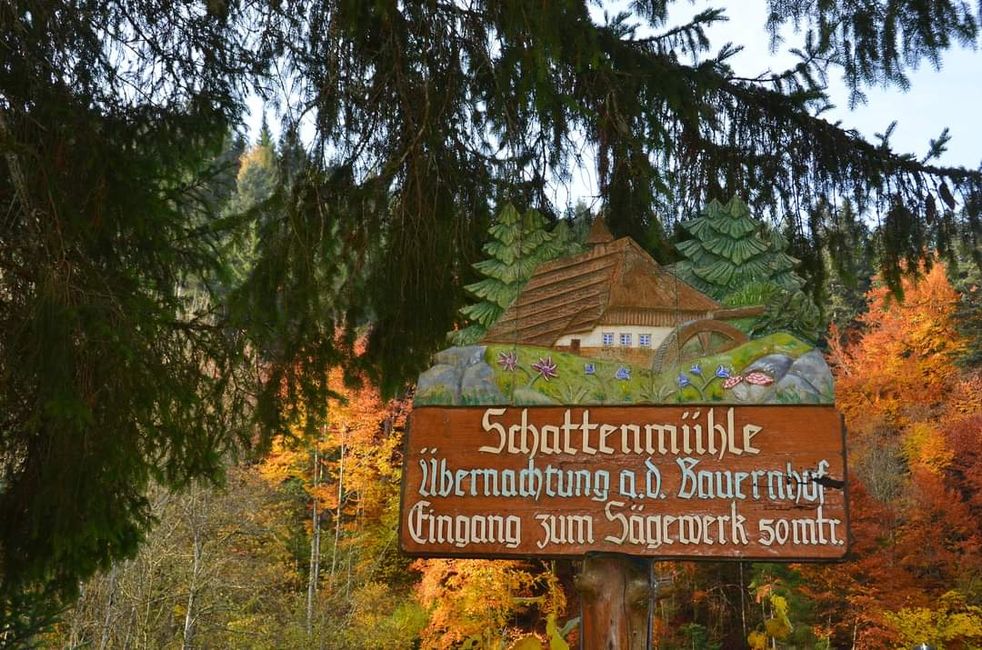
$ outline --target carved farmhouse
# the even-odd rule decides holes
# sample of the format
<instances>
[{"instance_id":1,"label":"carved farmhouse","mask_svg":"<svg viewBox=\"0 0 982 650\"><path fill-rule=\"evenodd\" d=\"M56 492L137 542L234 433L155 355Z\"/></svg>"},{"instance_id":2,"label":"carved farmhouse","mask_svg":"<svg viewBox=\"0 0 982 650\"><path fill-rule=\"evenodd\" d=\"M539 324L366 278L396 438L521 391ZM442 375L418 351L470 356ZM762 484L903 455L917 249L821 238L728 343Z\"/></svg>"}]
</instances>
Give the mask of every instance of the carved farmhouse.
<instances>
[{"instance_id":1,"label":"carved farmhouse","mask_svg":"<svg viewBox=\"0 0 982 650\"><path fill-rule=\"evenodd\" d=\"M733 347L748 340L743 332L719 319L738 318L760 312L758 308L728 309L663 268L630 237L615 240L598 218L587 241L590 250L581 254L551 261L538 267L516 300L490 329L483 341L490 343L505 343L549 347L590 357L615 358L635 364L651 365L655 369Z\"/></svg>"}]
</instances>

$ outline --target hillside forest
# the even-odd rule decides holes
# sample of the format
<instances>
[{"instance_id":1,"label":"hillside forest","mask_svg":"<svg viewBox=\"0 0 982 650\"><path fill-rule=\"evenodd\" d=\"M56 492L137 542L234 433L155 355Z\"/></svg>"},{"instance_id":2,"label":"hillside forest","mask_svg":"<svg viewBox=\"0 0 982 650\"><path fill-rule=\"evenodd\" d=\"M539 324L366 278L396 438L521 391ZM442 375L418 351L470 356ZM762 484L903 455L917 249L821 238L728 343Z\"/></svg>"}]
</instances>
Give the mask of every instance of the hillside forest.
<instances>
[{"instance_id":1,"label":"hillside forest","mask_svg":"<svg viewBox=\"0 0 982 650\"><path fill-rule=\"evenodd\" d=\"M577 647L576 562L409 559L399 554L397 536L402 445L413 402L412 389L387 399L368 375L337 369L324 378L331 394L323 413L300 417L266 445L245 444L224 453L221 485L192 481L176 491L151 483L146 496L153 522L137 552L112 564L81 584L75 604L51 614L45 630L29 642L45 648L425 648L516 649ZM763 318L745 326L756 335L785 331L820 344L835 375L835 398L848 430L851 548L847 562L829 564L655 563L657 587L653 640L655 648L909 648L921 642L939 650L982 647L982 292L978 270L961 255L928 259L902 277L900 291L892 290L873 272L879 231L850 213L848 203L836 217L849 221L848 235L817 251L825 280L806 282L781 262L770 277L725 288L736 304L762 301L771 306ZM578 249L595 215L583 205L556 221L502 206L494 223L522 223L528 240L542 245L521 255L503 290L484 302L473 292L452 341L476 340L492 319L480 315L506 306L539 260ZM225 211L232 214L265 209L286 157L265 128L259 141L250 145L231 137L224 155L231 165ZM764 226L739 201L711 204L706 213L727 210L757 224L754 231L787 261L787 237ZM227 241L235 275L248 273L258 233L246 231ZM671 235L681 252L672 262L680 275L691 274L699 239L680 226ZM483 277L495 278L493 227Z\"/></svg>"}]
</instances>

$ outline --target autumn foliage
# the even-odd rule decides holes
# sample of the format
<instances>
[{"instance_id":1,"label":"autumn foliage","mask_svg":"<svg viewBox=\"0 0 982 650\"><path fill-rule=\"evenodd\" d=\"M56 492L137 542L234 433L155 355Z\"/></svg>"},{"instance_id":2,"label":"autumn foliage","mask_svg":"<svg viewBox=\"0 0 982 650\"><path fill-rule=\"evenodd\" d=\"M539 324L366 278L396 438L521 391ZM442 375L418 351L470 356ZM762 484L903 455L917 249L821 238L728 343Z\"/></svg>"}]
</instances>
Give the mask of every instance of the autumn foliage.
<instances>
[{"instance_id":1,"label":"autumn foliage","mask_svg":"<svg viewBox=\"0 0 982 650\"><path fill-rule=\"evenodd\" d=\"M869 309L861 321L864 330L855 341L842 343L833 335L831 357L836 374L836 402L846 418L852 478L850 483L852 548L850 561L841 565L801 569L808 580L807 592L827 622L821 632L831 637L834 647L846 644L861 648L906 647L925 641L934 647L977 647L982 640L982 622L977 605L982 594L982 521L979 498L982 479L979 451L982 440L982 388L978 371L966 373L954 364L968 346L956 330L954 318L958 297L946 278L944 265L936 264L917 281L905 280L903 302L896 299L884 288L874 288L868 293Z\"/></svg>"},{"instance_id":2,"label":"autumn foliage","mask_svg":"<svg viewBox=\"0 0 982 650\"><path fill-rule=\"evenodd\" d=\"M982 648L982 444L982 373L957 364L970 350L955 326L959 297L947 279L945 266L938 263L915 279L904 280L902 301L880 285L867 293L867 311L847 336L832 328L829 355L836 378L836 402L846 420L849 463L850 552L846 563L791 566L759 564L722 565L713 563L658 565L669 580L661 587L656 623L656 648L752 647L909 648L924 642L935 648Z\"/></svg>"}]
</instances>

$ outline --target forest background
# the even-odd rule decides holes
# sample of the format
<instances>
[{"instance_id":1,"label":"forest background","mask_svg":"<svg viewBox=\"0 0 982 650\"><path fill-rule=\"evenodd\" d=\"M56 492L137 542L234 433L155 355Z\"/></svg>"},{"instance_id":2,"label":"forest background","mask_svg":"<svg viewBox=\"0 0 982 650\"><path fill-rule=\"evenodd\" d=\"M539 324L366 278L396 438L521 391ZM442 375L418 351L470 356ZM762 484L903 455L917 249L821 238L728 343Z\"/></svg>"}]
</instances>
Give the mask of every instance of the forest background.
<instances>
[{"instance_id":1,"label":"forest background","mask_svg":"<svg viewBox=\"0 0 982 650\"><path fill-rule=\"evenodd\" d=\"M978 12L963 2L767 3L771 29L796 24L802 42L792 67L745 79L730 69L731 45L712 51L704 30L723 15L708 9L681 26L669 22L666 2L638 2L598 23L581 1L546 3L531 13L524 2L193 3L172 8L147 0L128 4L13 1L0 11L0 200L6 208L0 242L0 642L11 647L503 647L534 635L557 647L575 640L574 564L405 560L394 548L400 449L415 374L459 327L490 226L510 201L552 235L560 224L576 239L600 212L616 236L631 235L664 264L679 262L684 221L718 200L741 196L766 232L783 236L809 301L820 310L819 336L835 367L838 401L849 425L854 543L849 563L826 566L659 564L658 647L908 647L975 647L982 636L980 616L980 255L982 172L936 164L948 141L942 129L923 157L893 152L888 129L875 145L823 118L827 75L839 76L855 100L871 85L905 86L910 69L977 40ZM576 170L584 145L594 149L599 204L559 210L548 201L550 184ZM265 127L255 144L236 136L245 101L258 93L284 118L278 143Z\"/></svg>"},{"instance_id":2,"label":"forest background","mask_svg":"<svg viewBox=\"0 0 982 650\"><path fill-rule=\"evenodd\" d=\"M196 482L177 492L153 485L148 495L155 523L135 557L117 562L81 586L81 597L38 642L43 647L117 647L534 648L536 643L575 644L578 601L574 581L578 563L471 560L412 560L399 555L396 540L403 441L412 393L388 400L365 376L353 385L338 367L327 381L335 395L313 429L303 423L273 438L270 450L258 455L242 449L225 458L226 481L219 488ZM936 260L902 282L903 300L894 296L872 272L875 231L856 221L845 260L823 256L831 282L819 294L827 333L819 331L836 376L836 402L846 418L851 469L852 548L847 563L815 566L756 563L656 563L655 648L782 647L908 647L924 641L937 648L970 648L981 642L982 444L982 303L979 270L963 259L955 266ZM265 126L254 146L232 137L225 158L239 161L227 211L250 210L275 191L279 155ZM510 206L500 216L520 227L527 242L553 236L551 255L577 248L595 217L582 205L554 226L540 216L516 217ZM786 327L817 334L799 321ZM255 244L235 242L238 251Z\"/></svg>"}]
</instances>

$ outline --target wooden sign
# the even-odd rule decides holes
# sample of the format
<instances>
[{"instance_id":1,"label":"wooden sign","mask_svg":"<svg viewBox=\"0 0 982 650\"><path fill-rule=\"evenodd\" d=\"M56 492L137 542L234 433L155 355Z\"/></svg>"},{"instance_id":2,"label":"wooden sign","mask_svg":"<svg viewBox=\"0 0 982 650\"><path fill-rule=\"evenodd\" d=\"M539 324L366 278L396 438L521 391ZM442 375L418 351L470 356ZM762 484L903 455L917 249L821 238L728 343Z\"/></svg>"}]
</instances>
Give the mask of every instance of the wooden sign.
<instances>
[{"instance_id":1,"label":"wooden sign","mask_svg":"<svg viewBox=\"0 0 982 650\"><path fill-rule=\"evenodd\" d=\"M749 559L771 561L835 560L847 552L847 522L845 442L840 416L828 405L749 406L690 404L674 406L529 407L525 406L417 407L410 423L403 480L400 543L406 554L429 557L564 557L599 551L669 559Z\"/></svg>"}]
</instances>

